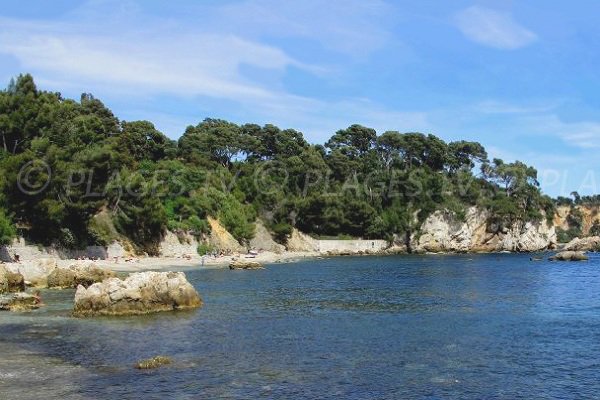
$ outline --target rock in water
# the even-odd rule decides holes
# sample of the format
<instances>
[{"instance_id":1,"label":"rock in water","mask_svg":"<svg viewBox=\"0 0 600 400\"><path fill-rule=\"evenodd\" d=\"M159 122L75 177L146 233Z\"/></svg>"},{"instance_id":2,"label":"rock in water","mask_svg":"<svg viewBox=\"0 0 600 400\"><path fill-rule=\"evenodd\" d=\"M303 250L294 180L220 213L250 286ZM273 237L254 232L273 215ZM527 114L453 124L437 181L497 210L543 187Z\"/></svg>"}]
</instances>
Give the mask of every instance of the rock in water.
<instances>
[{"instance_id":1,"label":"rock in water","mask_svg":"<svg viewBox=\"0 0 600 400\"><path fill-rule=\"evenodd\" d=\"M241 269L246 270L253 269L251 270L258 269L264 269L263 265L261 263L254 261L243 261L240 260L230 263L229 268L232 270Z\"/></svg>"},{"instance_id":2,"label":"rock in water","mask_svg":"<svg viewBox=\"0 0 600 400\"><path fill-rule=\"evenodd\" d=\"M4 295L0 296L0 310L17 311L27 311L39 308L41 305L40 299L37 296L25 293L13 293L15 294Z\"/></svg>"},{"instance_id":3,"label":"rock in water","mask_svg":"<svg viewBox=\"0 0 600 400\"><path fill-rule=\"evenodd\" d=\"M187 280L183 272L142 272L132 274L124 280L117 278L110 278L100 283L95 283L86 289L83 285L78 286L75 296L74 315L83 317L87 316L108 315L134 315L182 309L196 308L202 306L202 301L198 293Z\"/></svg>"},{"instance_id":4,"label":"rock in water","mask_svg":"<svg viewBox=\"0 0 600 400\"><path fill-rule=\"evenodd\" d=\"M49 274L57 268L57 263L56 259L50 258L40 258L40 259L29 261L24 261L20 263L12 263L6 264L6 268L13 273L18 273L22 275L27 283L29 285L37 287L46 287Z\"/></svg>"},{"instance_id":5,"label":"rock in water","mask_svg":"<svg viewBox=\"0 0 600 400\"><path fill-rule=\"evenodd\" d=\"M4 266L0 265L0 293L4 293L21 292L25 290L25 284L23 276L19 273L15 273L8 270Z\"/></svg>"},{"instance_id":6,"label":"rock in water","mask_svg":"<svg viewBox=\"0 0 600 400\"><path fill-rule=\"evenodd\" d=\"M146 360L142 360L135 364L135 368L140 369L155 369L160 367L164 365L168 365L172 363L172 361L169 357L163 356L157 356Z\"/></svg>"},{"instance_id":7,"label":"rock in water","mask_svg":"<svg viewBox=\"0 0 600 400\"><path fill-rule=\"evenodd\" d=\"M588 257L584 252L580 251L562 251L564 252L560 252L555 255L550 257L549 260L552 261L586 261L589 259Z\"/></svg>"},{"instance_id":8,"label":"rock in water","mask_svg":"<svg viewBox=\"0 0 600 400\"><path fill-rule=\"evenodd\" d=\"M76 263L72 264L67 268L57 268L53 270L47 278L48 286L50 288L75 288L81 285L85 287L88 287L93 284L115 276L113 272L105 268L98 267L94 262L86 262L84 263Z\"/></svg>"}]
</instances>

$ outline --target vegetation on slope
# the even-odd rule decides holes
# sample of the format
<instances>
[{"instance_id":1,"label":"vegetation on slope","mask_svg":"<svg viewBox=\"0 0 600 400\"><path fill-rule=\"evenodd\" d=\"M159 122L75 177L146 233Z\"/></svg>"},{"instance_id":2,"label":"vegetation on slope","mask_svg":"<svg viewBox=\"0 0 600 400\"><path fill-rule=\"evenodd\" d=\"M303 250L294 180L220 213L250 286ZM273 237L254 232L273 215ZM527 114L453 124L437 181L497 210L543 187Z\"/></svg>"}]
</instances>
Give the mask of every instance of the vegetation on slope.
<instances>
[{"instance_id":1,"label":"vegetation on slope","mask_svg":"<svg viewBox=\"0 0 600 400\"><path fill-rule=\"evenodd\" d=\"M165 230L186 231L198 236L208 232L207 216L215 216L242 243L252 238L256 217L262 218L282 242L294 227L316 235L380 238L407 238L434 210L446 208L461 216L469 206L476 205L490 209L499 229L516 221L538 220L553 214L554 203L540 192L536 170L520 162L508 163L495 159L490 162L483 146L476 142L460 141L448 143L433 135L388 131L378 136L375 130L357 124L338 131L323 145L309 144L300 132L271 125L239 124L208 118L194 126L189 126L177 142L171 140L147 121L119 121L103 103L89 94L83 94L79 101L64 99L61 94L38 90L31 75L21 75L0 93L0 240L7 241L18 232L35 242L73 247L106 243L120 236L126 236L142 250L156 253L156 244Z\"/></svg>"}]
</instances>

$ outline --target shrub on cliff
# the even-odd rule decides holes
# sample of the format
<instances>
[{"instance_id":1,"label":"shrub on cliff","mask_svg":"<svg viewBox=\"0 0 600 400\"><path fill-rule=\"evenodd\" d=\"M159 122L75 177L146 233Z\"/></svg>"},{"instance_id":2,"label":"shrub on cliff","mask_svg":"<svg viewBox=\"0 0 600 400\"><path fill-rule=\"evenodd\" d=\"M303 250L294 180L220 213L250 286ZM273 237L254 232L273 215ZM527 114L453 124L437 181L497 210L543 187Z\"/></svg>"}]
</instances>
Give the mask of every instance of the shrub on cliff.
<instances>
[{"instance_id":1,"label":"shrub on cliff","mask_svg":"<svg viewBox=\"0 0 600 400\"><path fill-rule=\"evenodd\" d=\"M11 243L12 239L16 236L16 232L14 227L4 212L4 211L0 210L0 245L6 245Z\"/></svg>"}]
</instances>

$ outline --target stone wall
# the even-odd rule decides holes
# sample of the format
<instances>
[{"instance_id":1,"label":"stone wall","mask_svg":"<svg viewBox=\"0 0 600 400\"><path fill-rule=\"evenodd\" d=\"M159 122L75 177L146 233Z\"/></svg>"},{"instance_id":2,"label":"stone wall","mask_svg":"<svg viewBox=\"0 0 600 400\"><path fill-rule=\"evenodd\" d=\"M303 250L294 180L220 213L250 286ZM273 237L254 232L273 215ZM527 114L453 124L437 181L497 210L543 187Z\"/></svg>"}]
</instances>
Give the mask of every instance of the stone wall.
<instances>
[{"instance_id":1,"label":"stone wall","mask_svg":"<svg viewBox=\"0 0 600 400\"><path fill-rule=\"evenodd\" d=\"M75 259L82 258L105 259L116 257L123 257L129 254L127 252L120 243L116 242L107 247L99 246L89 246L85 249L77 250L56 248L52 246L41 246L26 243L22 237L14 240L12 244L7 246L0 246L0 260L4 262L12 262L15 255L19 255L20 261L33 260L41 258Z\"/></svg>"},{"instance_id":2,"label":"stone wall","mask_svg":"<svg viewBox=\"0 0 600 400\"><path fill-rule=\"evenodd\" d=\"M316 247L318 252L323 253L355 253L380 252L385 250L389 247L389 243L384 240L372 240L355 239L351 240L316 240Z\"/></svg>"}]
</instances>

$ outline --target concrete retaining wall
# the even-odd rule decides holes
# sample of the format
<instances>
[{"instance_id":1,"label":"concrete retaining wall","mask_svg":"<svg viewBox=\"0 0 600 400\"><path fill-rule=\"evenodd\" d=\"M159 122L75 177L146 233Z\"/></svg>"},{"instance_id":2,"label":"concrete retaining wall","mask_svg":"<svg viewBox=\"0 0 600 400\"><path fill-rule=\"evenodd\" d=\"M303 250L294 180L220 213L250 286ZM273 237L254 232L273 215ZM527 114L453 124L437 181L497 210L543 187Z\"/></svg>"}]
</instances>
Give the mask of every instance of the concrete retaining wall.
<instances>
[{"instance_id":1,"label":"concrete retaining wall","mask_svg":"<svg viewBox=\"0 0 600 400\"><path fill-rule=\"evenodd\" d=\"M118 243L114 243L107 247L99 246L89 246L85 249L77 250L64 249L27 244L23 238L19 238L14 240L13 244L6 246L0 246L0 260L6 262L12 262L15 255L19 255L20 260L32 260L42 258L77 259L81 258L108 259L117 256L121 257L125 255L122 246Z\"/></svg>"},{"instance_id":2,"label":"concrete retaining wall","mask_svg":"<svg viewBox=\"0 0 600 400\"><path fill-rule=\"evenodd\" d=\"M317 251L324 253L330 252L335 253L348 252L352 253L365 252L375 252L382 251L388 248L389 246L388 242L384 240L367 240L358 239L354 240L316 240Z\"/></svg>"}]
</instances>

